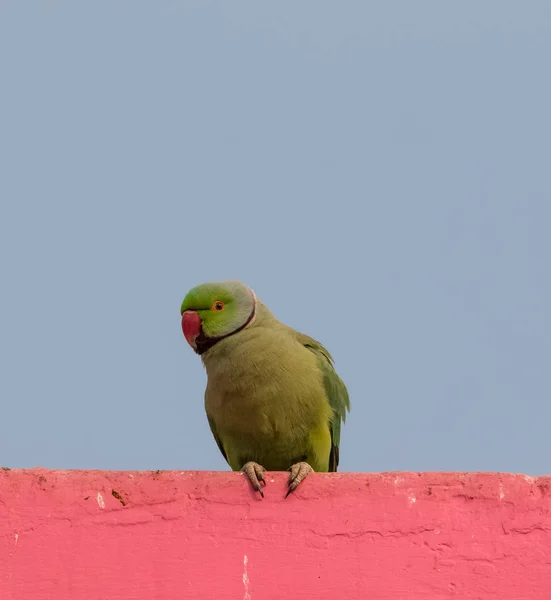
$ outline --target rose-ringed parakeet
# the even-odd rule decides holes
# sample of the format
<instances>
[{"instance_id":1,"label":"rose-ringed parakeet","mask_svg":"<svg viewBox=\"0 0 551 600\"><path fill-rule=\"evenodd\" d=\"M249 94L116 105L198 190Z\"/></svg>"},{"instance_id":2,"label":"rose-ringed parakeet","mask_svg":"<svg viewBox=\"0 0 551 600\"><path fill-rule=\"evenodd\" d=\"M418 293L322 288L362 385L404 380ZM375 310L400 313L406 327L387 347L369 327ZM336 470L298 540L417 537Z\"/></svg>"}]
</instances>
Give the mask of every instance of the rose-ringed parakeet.
<instances>
[{"instance_id":1,"label":"rose-ringed parakeet","mask_svg":"<svg viewBox=\"0 0 551 600\"><path fill-rule=\"evenodd\" d=\"M350 406L347 389L335 371L331 355L320 343L280 322L246 285L237 280L201 284L188 292L181 306L182 328L186 340L201 358L207 373L205 408L212 433L223 456L234 471L241 470L247 475L254 489L264 496L261 484L266 485L263 471L290 470L288 496L311 471L326 472L337 471L341 425Z\"/></svg>"}]
</instances>

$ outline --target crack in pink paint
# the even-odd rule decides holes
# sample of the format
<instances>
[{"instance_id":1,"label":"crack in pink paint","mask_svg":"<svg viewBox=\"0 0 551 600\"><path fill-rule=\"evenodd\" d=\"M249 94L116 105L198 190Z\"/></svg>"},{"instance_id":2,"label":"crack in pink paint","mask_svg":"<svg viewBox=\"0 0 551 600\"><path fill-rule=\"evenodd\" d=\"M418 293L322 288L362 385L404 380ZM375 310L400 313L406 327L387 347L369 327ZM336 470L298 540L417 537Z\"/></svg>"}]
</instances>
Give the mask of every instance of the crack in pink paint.
<instances>
[{"instance_id":1,"label":"crack in pink paint","mask_svg":"<svg viewBox=\"0 0 551 600\"><path fill-rule=\"evenodd\" d=\"M243 564L243 569L244 569L243 573L242 580L244 587L244 593L243 600L252 600L249 592L249 586L248 567L247 569L248 563L248 559L247 555L244 555Z\"/></svg>"}]
</instances>

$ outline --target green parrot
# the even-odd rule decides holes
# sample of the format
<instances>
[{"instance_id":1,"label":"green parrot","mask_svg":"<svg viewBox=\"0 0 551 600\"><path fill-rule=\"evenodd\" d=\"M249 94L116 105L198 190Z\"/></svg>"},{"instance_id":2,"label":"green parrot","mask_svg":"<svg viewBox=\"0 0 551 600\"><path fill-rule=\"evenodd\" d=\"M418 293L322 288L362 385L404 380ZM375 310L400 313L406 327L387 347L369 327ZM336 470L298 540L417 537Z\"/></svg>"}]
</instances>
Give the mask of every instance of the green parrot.
<instances>
[{"instance_id":1,"label":"green parrot","mask_svg":"<svg viewBox=\"0 0 551 600\"><path fill-rule=\"evenodd\" d=\"M264 471L290 471L287 496L312 472L335 472L338 466L341 425L350 409L349 396L345 385L334 369L332 356L320 343L280 322L246 285L235 280L201 284L191 289L184 299L181 308L183 334L194 351L200 355L207 372L205 407L211 431L222 454L232 470L244 472L257 492L263 497Z\"/></svg>"}]
</instances>

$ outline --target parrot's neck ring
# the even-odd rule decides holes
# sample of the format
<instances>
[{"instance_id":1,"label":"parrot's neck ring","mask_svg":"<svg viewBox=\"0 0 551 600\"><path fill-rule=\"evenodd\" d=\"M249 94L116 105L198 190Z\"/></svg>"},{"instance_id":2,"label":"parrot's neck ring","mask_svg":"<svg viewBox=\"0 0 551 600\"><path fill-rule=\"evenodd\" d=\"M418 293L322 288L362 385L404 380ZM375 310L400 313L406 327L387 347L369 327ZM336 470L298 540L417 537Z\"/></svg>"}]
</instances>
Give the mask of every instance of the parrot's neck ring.
<instances>
[{"instance_id":1,"label":"parrot's neck ring","mask_svg":"<svg viewBox=\"0 0 551 600\"><path fill-rule=\"evenodd\" d=\"M257 300L256 296L253 290L251 288L250 290L253 300L253 308L251 313L245 324L240 328L233 333L237 333L237 332L245 329L252 325L256 318Z\"/></svg>"},{"instance_id":2,"label":"parrot's neck ring","mask_svg":"<svg viewBox=\"0 0 551 600\"><path fill-rule=\"evenodd\" d=\"M201 355L220 341L244 330L251 326L255 320L257 308L257 299L253 290L250 290L253 300L253 307L251 312L245 323L233 331L225 335L219 337L213 338L208 337L201 331L200 335L195 339L196 353Z\"/></svg>"}]
</instances>

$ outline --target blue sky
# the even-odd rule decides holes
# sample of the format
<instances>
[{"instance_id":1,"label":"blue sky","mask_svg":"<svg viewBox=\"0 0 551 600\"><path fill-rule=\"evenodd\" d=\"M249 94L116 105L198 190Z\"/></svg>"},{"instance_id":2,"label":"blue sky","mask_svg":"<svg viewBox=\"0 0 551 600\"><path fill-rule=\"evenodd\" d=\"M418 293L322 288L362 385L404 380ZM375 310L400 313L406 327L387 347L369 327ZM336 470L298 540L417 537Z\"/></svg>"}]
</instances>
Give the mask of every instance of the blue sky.
<instances>
[{"instance_id":1,"label":"blue sky","mask_svg":"<svg viewBox=\"0 0 551 600\"><path fill-rule=\"evenodd\" d=\"M352 398L352 411L342 434L342 471L421 470L479 470L549 474L551 401L551 234L551 81L548 75L551 52L551 4L547 2L299 2L136 2L4 2L0 7L0 64L3 82L0 104L0 348L1 374L0 465L15 467L131 469L228 469L210 435L203 407L205 371L181 335L179 305L188 289L204 281L238 277L247 283L281 320L320 340L331 351Z\"/></svg>"}]
</instances>

